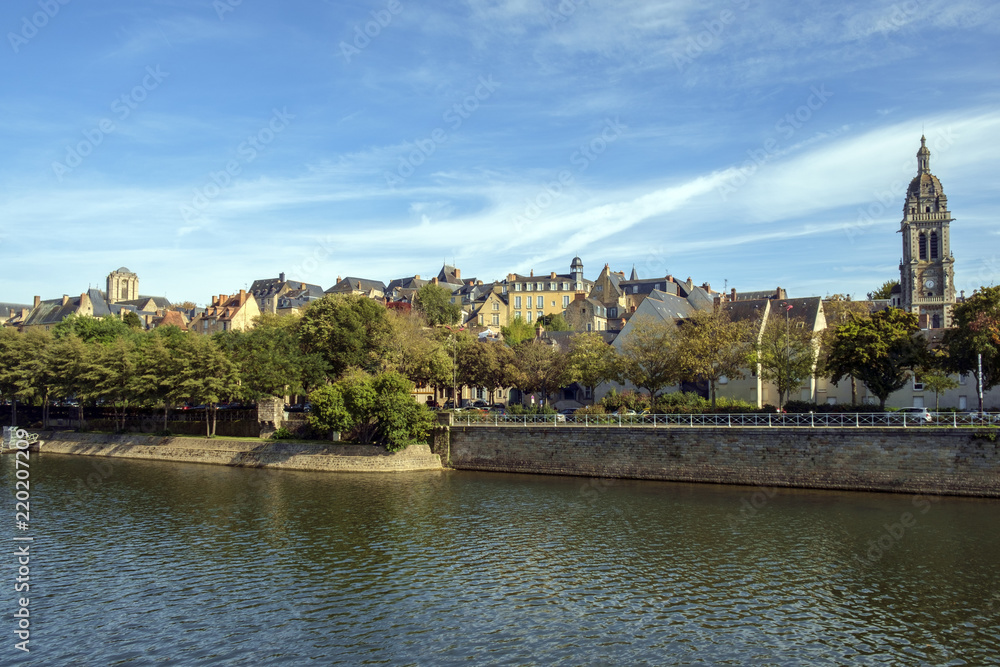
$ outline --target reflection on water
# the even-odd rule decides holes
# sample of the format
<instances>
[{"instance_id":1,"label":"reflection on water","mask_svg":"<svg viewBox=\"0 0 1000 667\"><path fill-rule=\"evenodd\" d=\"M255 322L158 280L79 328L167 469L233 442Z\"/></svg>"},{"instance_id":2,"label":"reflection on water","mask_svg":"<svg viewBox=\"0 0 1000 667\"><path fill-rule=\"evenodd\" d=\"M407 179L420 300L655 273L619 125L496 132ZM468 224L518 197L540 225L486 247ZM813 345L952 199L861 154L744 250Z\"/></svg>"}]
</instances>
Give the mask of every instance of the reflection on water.
<instances>
[{"instance_id":1,"label":"reflection on water","mask_svg":"<svg viewBox=\"0 0 1000 667\"><path fill-rule=\"evenodd\" d=\"M602 480L457 472L428 472L385 475L326 474L105 459L107 475L96 475L90 458L47 455L33 458L32 662L49 665L160 664L384 664L683 664L771 665L996 664L1000 661L999 501ZM6 456L2 463L4 488L13 489L13 462Z\"/></svg>"}]
</instances>

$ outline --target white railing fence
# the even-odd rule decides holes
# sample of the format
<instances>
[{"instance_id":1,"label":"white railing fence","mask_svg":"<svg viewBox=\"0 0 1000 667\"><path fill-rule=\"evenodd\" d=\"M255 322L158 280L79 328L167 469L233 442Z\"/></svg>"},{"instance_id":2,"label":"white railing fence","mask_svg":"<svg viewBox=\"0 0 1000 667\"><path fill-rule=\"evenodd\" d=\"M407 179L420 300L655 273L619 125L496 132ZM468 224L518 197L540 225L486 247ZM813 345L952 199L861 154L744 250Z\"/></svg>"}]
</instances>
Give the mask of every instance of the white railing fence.
<instances>
[{"instance_id":1,"label":"white railing fence","mask_svg":"<svg viewBox=\"0 0 1000 667\"><path fill-rule=\"evenodd\" d=\"M730 414L641 414L571 415L554 414L518 415L496 412L465 411L453 414L453 424L464 426L534 425L688 427L706 426L717 427L838 427L847 428L876 427L945 427L1000 426L1000 413L929 412L930 419L920 413L902 412L868 413L800 413L788 414L766 413Z\"/></svg>"}]
</instances>

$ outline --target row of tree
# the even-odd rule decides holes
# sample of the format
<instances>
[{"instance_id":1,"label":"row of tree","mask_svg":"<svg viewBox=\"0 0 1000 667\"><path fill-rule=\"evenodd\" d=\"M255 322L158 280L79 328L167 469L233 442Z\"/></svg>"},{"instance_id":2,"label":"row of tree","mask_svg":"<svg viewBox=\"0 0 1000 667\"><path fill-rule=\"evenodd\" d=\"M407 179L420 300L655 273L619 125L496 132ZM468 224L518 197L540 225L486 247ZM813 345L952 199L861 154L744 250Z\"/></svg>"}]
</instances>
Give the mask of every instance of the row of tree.
<instances>
[{"instance_id":1,"label":"row of tree","mask_svg":"<svg viewBox=\"0 0 1000 667\"><path fill-rule=\"evenodd\" d=\"M505 343L483 343L469 332L444 325L430 326L422 308L403 315L359 295L330 295L311 304L300 317L260 316L254 328L204 337L167 326L147 332L114 318L70 317L49 331L0 329L0 396L48 406L54 400L77 399L81 415L86 403L112 406L123 427L126 409L138 405L162 407L166 424L170 408L185 403L212 405L228 400L255 401L266 396L305 395L353 378L338 388L342 396L357 389L361 373L382 390L398 392L400 378L409 385L450 388L456 397L460 387L483 387L492 393L509 386L544 398L575 382L592 390L606 382L630 383L653 395L685 382L705 382L713 402L721 378L741 378L752 368L759 368L763 380L776 383L782 401L814 374L863 384L883 402L915 373L926 383L949 373L970 373L979 378L979 355L982 359L982 385L988 390L1000 380L1000 286L981 289L953 310L955 326L938 346L928 347L914 316L895 309L869 314L866 306L836 297L826 303L829 328L819 336L792 318L772 317L762 331L758 321L731 321L723 310L698 313L682 321L657 323L634 318L619 351L598 333L573 334L566 351L537 338L534 327L518 320L503 329ZM362 433L385 433L372 425L380 418L363 410L355 411L351 424ZM434 312L427 297L422 307ZM453 304L441 301L439 311Z\"/></svg>"}]
</instances>

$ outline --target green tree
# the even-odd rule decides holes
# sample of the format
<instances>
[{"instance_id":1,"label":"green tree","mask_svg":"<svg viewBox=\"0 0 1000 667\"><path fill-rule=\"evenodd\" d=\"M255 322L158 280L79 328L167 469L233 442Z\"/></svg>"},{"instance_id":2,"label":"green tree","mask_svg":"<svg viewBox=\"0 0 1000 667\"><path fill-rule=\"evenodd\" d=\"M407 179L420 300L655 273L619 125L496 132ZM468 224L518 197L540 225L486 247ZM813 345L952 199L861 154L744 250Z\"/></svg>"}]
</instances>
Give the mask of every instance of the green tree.
<instances>
[{"instance_id":1,"label":"green tree","mask_svg":"<svg viewBox=\"0 0 1000 667\"><path fill-rule=\"evenodd\" d=\"M196 335L187 337L187 345L183 346L179 378L174 394L183 401L206 405L206 437L215 436L216 429L217 403L231 397L238 392L238 375L236 367L216 344L213 339L205 336Z\"/></svg>"},{"instance_id":2,"label":"green tree","mask_svg":"<svg viewBox=\"0 0 1000 667\"><path fill-rule=\"evenodd\" d=\"M331 384L316 389L308 396L312 407L307 419L310 426L315 430L342 433L350 431L356 422L346 407L342 387L338 384Z\"/></svg>"},{"instance_id":3,"label":"green tree","mask_svg":"<svg viewBox=\"0 0 1000 667\"><path fill-rule=\"evenodd\" d=\"M90 395L112 407L115 416L116 430L124 431L126 411L142 391L139 381L140 376L138 362L137 344L133 338L118 338L108 343L96 346L93 361L86 376L86 380L91 388Z\"/></svg>"},{"instance_id":4,"label":"green tree","mask_svg":"<svg viewBox=\"0 0 1000 667\"><path fill-rule=\"evenodd\" d=\"M18 380L20 376L19 370L24 356L23 334L12 328L0 327L0 397L11 402L11 425L16 427L16 402L19 389Z\"/></svg>"},{"instance_id":5,"label":"green tree","mask_svg":"<svg viewBox=\"0 0 1000 667\"><path fill-rule=\"evenodd\" d=\"M96 318L82 315L72 314L61 321L52 328L52 334L54 338L59 339L69 335L77 335L84 343L98 342L104 344L109 343L119 338L132 336L135 332L127 323L112 315Z\"/></svg>"},{"instance_id":6,"label":"green tree","mask_svg":"<svg viewBox=\"0 0 1000 667\"><path fill-rule=\"evenodd\" d=\"M15 370L16 376L17 395L26 402L42 405L42 417L43 427L47 424L49 404L57 390L58 380L51 366L51 349L54 342L50 332L37 329L26 331L21 341L19 363Z\"/></svg>"},{"instance_id":7,"label":"green tree","mask_svg":"<svg viewBox=\"0 0 1000 667\"><path fill-rule=\"evenodd\" d=\"M144 329L143 323L140 317L133 311L125 311L122 317L123 323L130 329L134 331L139 331Z\"/></svg>"},{"instance_id":8,"label":"green tree","mask_svg":"<svg viewBox=\"0 0 1000 667\"><path fill-rule=\"evenodd\" d=\"M783 405L790 394L801 386L807 380L813 376L816 366L818 346L817 338L801 319L786 320L787 313L773 315L769 318L750 362L759 365L762 380L774 383L779 393L779 405Z\"/></svg>"},{"instance_id":9,"label":"green tree","mask_svg":"<svg viewBox=\"0 0 1000 667\"><path fill-rule=\"evenodd\" d=\"M540 394L544 402L548 396L569 383L569 376L565 354L560 351L558 347L539 341L524 342L515 350L516 386L524 392L531 394Z\"/></svg>"},{"instance_id":10,"label":"green tree","mask_svg":"<svg viewBox=\"0 0 1000 667\"><path fill-rule=\"evenodd\" d=\"M641 315L630 320L628 333L622 342L618 362L617 378L623 383L627 381L648 392L651 400L659 391L680 382L683 373L679 353L680 338L677 325L672 321L657 321Z\"/></svg>"},{"instance_id":11,"label":"green tree","mask_svg":"<svg viewBox=\"0 0 1000 667\"><path fill-rule=\"evenodd\" d=\"M574 335L570 340L567 360L570 379L588 388L592 397L597 386L617 377L618 359L616 349L611 345L607 343L602 335L596 332L588 332Z\"/></svg>"},{"instance_id":12,"label":"green tree","mask_svg":"<svg viewBox=\"0 0 1000 667\"><path fill-rule=\"evenodd\" d=\"M884 409L888 396L903 387L913 370L925 362L926 348L924 340L920 335L916 316L895 308L890 308L876 313L869 318L852 319L837 327L834 333L833 343L827 360L826 369L835 385L846 376L856 376L880 401L880 409Z\"/></svg>"},{"instance_id":13,"label":"green tree","mask_svg":"<svg viewBox=\"0 0 1000 667\"><path fill-rule=\"evenodd\" d=\"M334 385L316 390L309 397L314 406L308 421L316 428L345 432L351 431L360 442L381 444L391 451L397 451L418 440L426 438L434 424L434 416L426 407L417 403L411 395L414 384L400 374L392 371L373 376L357 369L353 369Z\"/></svg>"},{"instance_id":14,"label":"green tree","mask_svg":"<svg viewBox=\"0 0 1000 667\"><path fill-rule=\"evenodd\" d=\"M94 369L94 354L97 347L95 343L88 345L75 335L70 335L54 341L49 350L47 363L54 377L54 395L63 399L74 398L77 402L77 415L82 429L84 422L84 404L91 396L91 389L89 379Z\"/></svg>"},{"instance_id":15,"label":"green tree","mask_svg":"<svg viewBox=\"0 0 1000 667\"><path fill-rule=\"evenodd\" d=\"M825 370L827 357L834 341L834 333L837 327L852 319L865 319L871 316L870 304L863 301L852 301L849 295L839 294L834 294L823 301L824 312L827 326L820 334L820 353L817 374L828 374ZM855 377L849 375L851 386L851 405L857 405L857 381Z\"/></svg>"},{"instance_id":16,"label":"green tree","mask_svg":"<svg viewBox=\"0 0 1000 667\"><path fill-rule=\"evenodd\" d=\"M726 311L718 310L713 312L698 311L684 321L680 329L678 352L683 377L690 380L701 378L709 382L711 405L716 408L716 387L720 378L740 379L744 377L753 350L754 336L758 323L750 320L732 321Z\"/></svg>"},{"instance_id":17,"label":"green tree","mask_svg":"<svg viewBox=\"0 0 1000 667\"><path fill-rule=\"evenodd\" d=\"M459 375L464 385L489 389L491 404L497 390L512 384L516 378L516 369L514 365L514 353L507 346L491 342L477 342L463 347L458 359L459 367Z\"/></svg>"},{"instance_id":18,"label":"green tree","mask_svg":"<svg viewBox=\"0 0 1000 667\"><path fill-rule=\"evenodd\" d=\"M953 309L953 328L947 331L943 341L948 353L947 369L953 372L972 375L981 384L984 392L1000 383L1000 286L982 287ZM981 354L982 378L979 372Z\"/></svg>"},{"instance_id":19,"label":"green tree","mask_svg":"<svg viewBox=\"0 0 1000 667\"><path fill-rule=\"evenodd\" d=\"M451 303L452 293L448 288L432 283L427 283L416 291L414 298L414 306L422 312L430 325L453 325L460 321L462 313L461 304Z\"/></svg>"},{"instance_id":20,"label":"green tree","mask_svg":"<svg viewBox=\"0 0 1000 667\"><path fill-rule=\"evenodd\" d=\"M939 395L942 392L947 391L958 387L960 384L946 373L938 372L931 372L920 375L920 380L924 385L925 389L935 392L935 411L940 410Z\"/></svg>"},{"instance_id":21,"label":"green tree","mask_svg":"<svg viewBox=\"0 0 1000 667\"><path fill-rule=\"evenodd\" d=\"M522 342L533 340L536 335L536 330L534 326L521 318L514 318L507 326L501 326L501 334L506 344L512 348L519 346Z\"/></svg>"},{"instance_id":22,"label":"green tree","mask_svg":"<svg viewBox=\"0 0 1000 667\"><path fill-rule=\"evenodd\" d=\"M889 279L882 284L882 285L871 292L866 293L869 300L877 300L890 299L893 288L899 285L899 281L894 279Z\"/></svg>"},{"instance_id":23,"label":"green tree","mask_svg":"<svg viewBox=\"0 0 1000 667\"><path fill-rule=\"evenodd\" d=\"M241 395L244 399L255 401L268 396L282 397L288 394L304 393L307 388L307 369L317 370L317 364L321 365L320 371L325 370L325 363L320 355L305 355L302 351L296 330L272 319L265 319L249 330L231 330L214 335L217 344L237 367L241 385Z\"/></svg>"},{"instance_id":24,"label":"green tree","mask_svg":"<svg viewBox=\"0 0 1000 667\"><path fill-rule=\"evenodd\" d=\"M545 315L537 321L546 331L556 332L563 331L571 331L572 328L561 313Z\"/></svg>"},{"instance_id":25,"label":"green tree","mask_svg":"<svg viewBox=\"0 0 1000 667\"><path fill-rule=\"evenodd\" d=\"M311 303L304 311L299 321L299 334L303 350L308 354L319 354L327 363L332 377L339 377L350 367L361 368L370 373L380 371L389 359L392 343L393 329L384 306L373 300L359 295L336 294L327 296Z\"/></svg>"}]
</instances>

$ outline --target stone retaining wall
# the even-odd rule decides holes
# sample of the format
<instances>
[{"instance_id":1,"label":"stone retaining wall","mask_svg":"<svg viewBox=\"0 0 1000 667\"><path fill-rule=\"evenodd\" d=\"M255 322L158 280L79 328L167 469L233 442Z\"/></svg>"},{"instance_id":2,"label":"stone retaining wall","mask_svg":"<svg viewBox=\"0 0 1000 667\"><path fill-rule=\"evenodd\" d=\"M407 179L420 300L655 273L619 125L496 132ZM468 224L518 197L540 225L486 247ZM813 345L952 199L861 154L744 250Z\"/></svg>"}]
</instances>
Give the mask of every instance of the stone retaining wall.
<instances>
[{"instance_id":1,"label":"stone retaining wall","mask_svg":"<svg viewBox=\"0 0 1000 667\"><path fill-rule=\"evenodd\" d=\"M945 494L1000 497L1000 444L976 429L898 428L835 429L831 428L727 428L579 427L562 425L531 427L454 426L435 438L435 451L457 469L754 485Z\"/></svg>"},{"instance_id":2,"label":"stone retaining wall","mask_svg":"<svg viewBox=\"0 0 1000 667\"><path fill-rule=\"evenodd\" d=\"M54 432L40 437L42 453L50 453L205 463L222 465L320 471L355 472L395 472L442 469L440 457L432 453L427 445L411 445L401 452L391 453L377 446L299 443L283 441L266 441L258 442L218 439L132 435L117 435L69 432Z\"/></svg>"}]
</instances>

